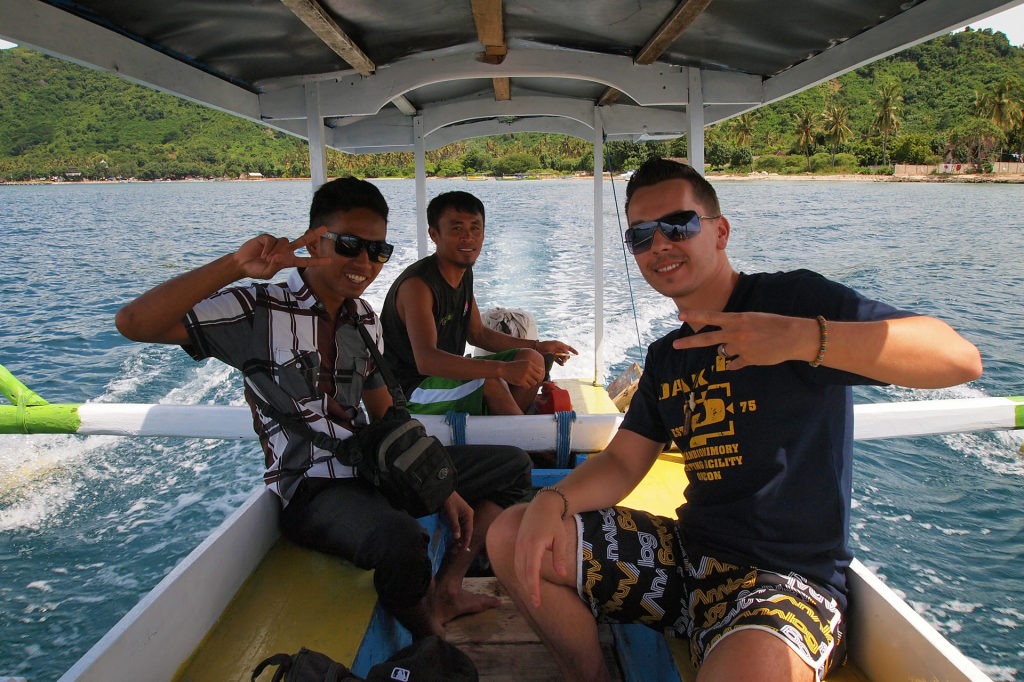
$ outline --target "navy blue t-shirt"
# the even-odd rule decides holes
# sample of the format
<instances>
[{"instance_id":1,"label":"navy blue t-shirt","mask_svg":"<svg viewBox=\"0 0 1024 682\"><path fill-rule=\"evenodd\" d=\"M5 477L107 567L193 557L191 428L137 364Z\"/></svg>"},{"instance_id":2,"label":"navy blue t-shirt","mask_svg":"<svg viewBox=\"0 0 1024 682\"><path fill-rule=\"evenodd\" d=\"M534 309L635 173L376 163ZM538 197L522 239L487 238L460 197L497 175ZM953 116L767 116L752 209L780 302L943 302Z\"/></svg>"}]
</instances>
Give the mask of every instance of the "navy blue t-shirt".
<instances>
[{"instance_id":1,"label":"navy blue t-shirt","mask_svg":"<svg viewBox=\"0 0 1024 682\"><path fill-rule=\"evenodd\" d=\"M682 351L671 348L674 339L695 334L687 324L650 345L642 377L621 427L655 441L673 440L681 450L688 481L684 504L677 509L681 539L688 551L784 573L796 572L827 587L845 604L845 570L852 556L848 546L852 456L852 385L880 383L858 375L796 361L726 371L715 345ZM889 319L913 314L863 297L853 290L805 269L786 273L741 275L724 312L753 311L840 321Z\"/></svg>"}]
</instances>

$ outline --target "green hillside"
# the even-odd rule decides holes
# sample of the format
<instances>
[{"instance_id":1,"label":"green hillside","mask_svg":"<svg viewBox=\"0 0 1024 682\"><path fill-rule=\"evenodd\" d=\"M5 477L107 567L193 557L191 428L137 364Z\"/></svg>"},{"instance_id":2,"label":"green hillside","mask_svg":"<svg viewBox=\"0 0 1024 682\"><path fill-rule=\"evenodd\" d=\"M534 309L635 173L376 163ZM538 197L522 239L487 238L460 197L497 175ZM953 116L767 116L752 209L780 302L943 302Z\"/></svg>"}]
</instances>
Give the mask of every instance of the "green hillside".
<instances>
[{"instance_id":1,"label":"green hillside","mask_svg":"<svg viewBox=\"0 0 1024 682\"><path fill-rule=\"evenodd\" d=\"M892 162L935 163L944 157L980 165L1024 151L1021 84L1024 80L1024 49L1011 46L1003 33L970 30L934 39L780 102L708 129L706 159L712 166L745 171L761 169L783 172L855 170ZM189 176L235 177L246 171L281 177L307 177L309 172L305 141L123 80L22 48L0 51L0 179L20 180L61 175L74 168L85 177L179 178ZM518 134L468 140L428 153L428 171L441 175L472 173L572 172L592 169L592 147L588 142L559 135ZM331 151L328 156L329 174L412 175L412 153L347 155ZM686 156L685 139L658 143L610 143L608 147L615 170L632 167L651 155ZM800 115L806 118L801 136Z\"/></svg>"}]
</instances>

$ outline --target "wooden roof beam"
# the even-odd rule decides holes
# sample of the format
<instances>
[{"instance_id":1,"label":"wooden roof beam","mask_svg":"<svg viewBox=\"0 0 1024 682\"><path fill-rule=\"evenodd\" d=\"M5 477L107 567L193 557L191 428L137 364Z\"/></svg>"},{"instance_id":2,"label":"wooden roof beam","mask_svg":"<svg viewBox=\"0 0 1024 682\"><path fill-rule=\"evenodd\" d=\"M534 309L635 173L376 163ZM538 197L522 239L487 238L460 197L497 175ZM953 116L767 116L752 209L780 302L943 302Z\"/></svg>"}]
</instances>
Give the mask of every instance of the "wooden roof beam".
<instances>
[{"instance_id":1,"label":"wooden roof beam","mask_svg":"<svg viewBox=\"0 0 1024 682\"><path fill-rule=\"evenodd\" d=\"M650 64L657 60L668 48L698 17L706 8L712 0L683 0L648 40L646 44L641 48L634 59L637 64ZM613 88L608 88L598 101L598 106L604 106L612 104L619 98L621 92Z\"/></svg>"},{"instance_id":2,"label":"wooden roof beam","mask_svg":"<svg viewBox=\"0 0 1024 682\"><path fill-rule=\"evenodd\" d=\"M376 70L376 65L350 37L342 29L317 0L281 0L303 23L329 47L362 76L372 76ZM406 115L415 115L416 109L403 94L391 100L393 104Z\"/></svg>"},{"instance_id":3,"label":"wooden roof beam","mask_svg":"<svg viewBox=\"0 0 1024 682\"><path fill-rule=\"evenodd\" d=\"M502 64L507 53L507 47L504 34L502 10L502 0L471 0L472 11L479 39L484 46L483 61L490 64ZM510 99L510 82L508 78L492 78L496 101L506 101Z\"/></svg>"},{"instance_id":4,"label":"wooden roof beam","mask_svg":"<svg viewBox=\"0 0 1024 682\"><path fill-rule=\"evenodd\" d=\"M341 28L336 22L316 0L281 0L304 24L338 55L363 76L370 76L376 71L376 65Z\"/></svg>"}]
</instances>

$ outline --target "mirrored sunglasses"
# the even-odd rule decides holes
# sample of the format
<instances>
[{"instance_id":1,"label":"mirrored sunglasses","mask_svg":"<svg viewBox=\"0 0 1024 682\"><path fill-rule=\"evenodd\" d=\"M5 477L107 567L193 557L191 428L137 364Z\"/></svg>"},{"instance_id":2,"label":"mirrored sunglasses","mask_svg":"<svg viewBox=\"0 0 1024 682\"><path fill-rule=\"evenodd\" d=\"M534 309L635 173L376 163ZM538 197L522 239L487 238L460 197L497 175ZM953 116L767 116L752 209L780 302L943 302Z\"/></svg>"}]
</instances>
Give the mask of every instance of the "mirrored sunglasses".
<instances>
[{"instance_id":1,"label":"mirrored sunglasses","mask_svg":"<svg viewBox=\"0 0 1024 682\"><path fill-rule=\"evenodd\" d=\"M673 213L662 217L657 220L639 223L627 229L624 236L626 245L630 252L635 255L644 253L652 247L655 231L660 231L670 241L676 242L690 239L701 232L701 219L714 219L722 216L700 216L694 211L687 210Z\"/></svg>"},{"instance_id":2,"label":"mirrored sunglasses","mask_svg":"<svg viewBox=\"0 0 1024 682\"><path fill-rule=\"evenodd\" d=\"M384 241L377 241L367 240L355 235L326 232L323 237L334 242L336 254L351 258L357 257L364 248L366 249L369 259L379 263L386 263L392 255L394 246Z\"/></svg>"}]
</instances>

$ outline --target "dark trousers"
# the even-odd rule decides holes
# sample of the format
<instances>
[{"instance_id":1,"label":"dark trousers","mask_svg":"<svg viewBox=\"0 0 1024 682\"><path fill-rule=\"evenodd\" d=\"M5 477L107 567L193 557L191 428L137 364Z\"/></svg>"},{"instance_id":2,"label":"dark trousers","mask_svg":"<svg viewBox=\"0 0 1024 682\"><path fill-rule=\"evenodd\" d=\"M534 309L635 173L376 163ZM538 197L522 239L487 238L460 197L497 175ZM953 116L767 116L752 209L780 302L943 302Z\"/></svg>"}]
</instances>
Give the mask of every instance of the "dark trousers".
<instances>
[{"instance_id":1,"label":"dark trousers","mask_svg":"<svg viewBox=\"0 0 1024 682\"><path fill-rule=\"evenodd\" d=\"M374 570L374 582L381 605L388 610L412 607L426 595L432 576L431 565L427 554L428 538L419 523L405 511L393 507L379 491L361 478L328 479L303 479L280 515L280 527L283 534L295 543L326 553L339 556L364 569ZM519 501L530 486L530 458L522 449L508 446L451 446L447 448L458 471L457 491L471 506L486 499L505 509Z\"/></svg>"}]
</instances>

